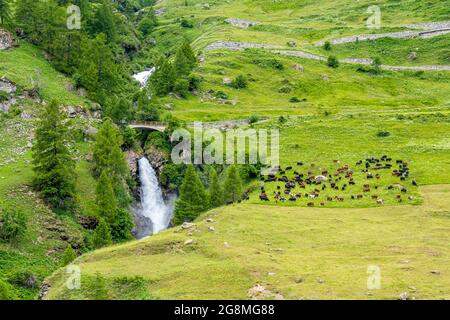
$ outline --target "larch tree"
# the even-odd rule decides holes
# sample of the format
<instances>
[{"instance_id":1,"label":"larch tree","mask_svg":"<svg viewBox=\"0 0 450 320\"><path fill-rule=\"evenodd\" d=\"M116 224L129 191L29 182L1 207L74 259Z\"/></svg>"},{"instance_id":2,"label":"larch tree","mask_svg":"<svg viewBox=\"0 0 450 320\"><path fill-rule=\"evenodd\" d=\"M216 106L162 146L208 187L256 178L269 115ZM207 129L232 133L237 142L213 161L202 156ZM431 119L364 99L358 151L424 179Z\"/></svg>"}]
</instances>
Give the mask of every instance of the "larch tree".
<instances>
[{"instance_id":1,"label":"larch tree","mask_svg":"<svg viewBox=\"0 0 450 320\"><path fill-rule=\"evenodd\" d=\"M186 170L184 180L180 188L180 196L175 206L175 223L179 224L188 221L193 221L201 213L209 209L210 205L210 201L207 193L204 187L193 166L189 165Z\"/></svg>"},{"instance_id":2,"label":"larch tree","mask_svg":"<svg viewBox=\"0 0 450 320\"><path fill-rule=\"evenodd\" d=\"M210 172L209 183L209 198L210 196L211 207L218 207L223 205L224 203L224 192L219 180L218 174L214 168L211 168Z\"/></svg>"},{"instance_id":3,"label":"larch tree","mask_svg":"<svg viewBox=\"0 0 450 320\"><path fill-rule=\"evenodd\" d=\"M39 120L35 135L35 140L32 149L34 177L33 181L34 185L48 203L55 208L66 208L74 202L76 175L75 170L75 165L69 145L72 143L68 130L66 122L66 115L60 110L60 106L56 101L52 101L45 108Z\"/></svg>"},{"instance_id":4,"label":"larch tree","mask_svg":"<svg viewBox=\"0 0 450 320\"><path fill-rule=\"evenodd\" d=\"M224 186L225 199L226 203L232 203L237 202L242 199L242 195L243 191L242 186L242 181L236 166L234 164L228 168Z\"/></svg>"}]
</instances>

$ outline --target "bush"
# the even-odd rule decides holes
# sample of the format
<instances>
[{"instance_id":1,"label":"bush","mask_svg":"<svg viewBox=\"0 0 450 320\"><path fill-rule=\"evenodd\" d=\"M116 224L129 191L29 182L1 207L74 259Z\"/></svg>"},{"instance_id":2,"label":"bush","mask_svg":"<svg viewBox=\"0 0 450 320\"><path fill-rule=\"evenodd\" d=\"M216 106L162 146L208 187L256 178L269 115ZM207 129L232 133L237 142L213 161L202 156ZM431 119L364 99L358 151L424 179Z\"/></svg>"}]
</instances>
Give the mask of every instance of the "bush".
<instances>
[{"instance_id":1,"label":"bush","mask_svg":"<svg viewBox=\"0 0 450 320\"><path fill-rule=\"evenodd\" d=\"M291 92L292 90L292 88L291 87L286 85L286 86L281 87L278 91L279 93L283 93L286 94Z\"/></svg>"},{"instance_id":2,"label":"bush","mask_svg":"<svg viewBox=\"0 0 450 320\"><path fill-rule=\"evenodd\" d=\"M287 122L287 120L284 116L280 116L278 119L278 122L282 124Z\"/></svg>"},{"instance_id":3,"label":"bush","mask_svg":"<svg viewBox=\"0 0 450 320\"><path fill-rule=\"evenodd\" d=\"M8 209L3 212L2 218L0 222L0 240L6 241L8 242L12 242L17 240L25 234L27 228L26 223L26 216L22 211L10 209Z\"/></svg>"},{"instance_id":4,"label":"bush","mask_svg":"<svg viewBox=\"0 0 450 320\"><path fill-rule=\"evenodd\" d=\"M248 81L245 76L241 75L240 75L232 81L230 85L232 87L236 89L244 89L248 87Z\"/></svg>"},{"instance_id":5,"label":"bush","mask_svg":"<svg viewBox=\"0 0 450 320\"><path fill-rule=\"evenodd\" d=\"M290 100L291 103L297 103L301 101L298 97L292 97Z\"/></svg>"},{"instance_id":6,"label":"bush","mask_svg":"<svg viewBox=\"0 0 450 320\"><path fill-rule=\"evenodd\" d=\"M229 98L228 94L222 91L218 91L217 93L216 91L215 97L219 99L227 100Z\"/></svg>"},{"instance_id":7,"label":"bush","mask_svg":"<svg viewBox=\"0 0 450 320\"><path fill-rule=\"evenodd\" d=\"M266 59L255 58L252 62L257 65L261 67L273 68L274 69L279 70L283 70L284 69L284 65L282 63L275 59Z\"/></svg>"},{"instance_id":8,"label":"bush","mask_svg":"<svg viewBox=\"0 0 450 320\"><path fill-rule=\"evenodd\" d=\"M331 43L328 41L327 40L324 44L324 46L323 46L326 51L331 51L332 47L331 48Z\"/></svg>"},{"instance_id":9,"label":"bush","mask_svg":"<svg viewBox=\"0 0 450 320\"><path fill-rule=\"evenodd\" d=\"M69 244L65 250L63 254L62 260L61 262L62 266L65 266L69 264L76 259L77 256L71 245Z\"/></svg>"},{"instance_id":10,"label":"bush","mask_svg":"<svg viewBox=\"0 0 450 320\"><path fill-rule=\"evenodd\" d=\"M39 281L37 277L33 272L26 270L18 270L8 277L8 282L16 286L17 286L28 289L34 289L38 287L39 287Z\"/></svg>"},{"instance_id":11,"label":"bush","mask_svg":"<svg viewBox=\"0 0 450 320\"><path fill-rule=\"evenodd\" d=\"M192 28L194 27L193 23L184 18L182 18L180 24L183 28Z\"/></svg>"},{"instance_id":12,"label":"bush","mask_svg":"<svg viewBox=\"0 0 450 320\"><path fill-rule=\"evenodd\" d=\"M259 121L259 117L256 115L251 115L249 119L250 124L251 124L255 123Z\"/></svg>"},{"instance_id":13,"label":"bush","mask_svg":"<svg viewBox=\"0 0 450 320\"><path fill-rule=\"evenodd\" d=\"M377 133L377 137L389 137L391 135L390 132L386 131L380 131Z\"/></svg>"},{"instance_id":14,"label":"bush","mask_svg":"<svg viewBox=\"0 0 450 320\"><path fill-rule=\"evenodd\" d=\"M192 75L189 78L189 91L194 91L200 89L201 81L202 83L202 78L198 76Z\"/></svg>"},{"instance_id":15,"label":"bush","mask_svg":"<svg viewBox=\"0 0 450 320\"><path fill-rule=\"evenodd\" d=\"M334 56L329 56L327 61L327 65L332 68L336 68L339 66L339 62L338 59Z\"/></svg>"},{"instance_id":16,"label":"bush","mask_svg":"<svg viewBox=\"0 0 450 320\"><path fill-rule=\"evenodd\" d=\"M187 98L189 91L190 84L188 80L184 79L177 79L174 86L174 93L183 98Z\"/></svg>"}]
</instances>

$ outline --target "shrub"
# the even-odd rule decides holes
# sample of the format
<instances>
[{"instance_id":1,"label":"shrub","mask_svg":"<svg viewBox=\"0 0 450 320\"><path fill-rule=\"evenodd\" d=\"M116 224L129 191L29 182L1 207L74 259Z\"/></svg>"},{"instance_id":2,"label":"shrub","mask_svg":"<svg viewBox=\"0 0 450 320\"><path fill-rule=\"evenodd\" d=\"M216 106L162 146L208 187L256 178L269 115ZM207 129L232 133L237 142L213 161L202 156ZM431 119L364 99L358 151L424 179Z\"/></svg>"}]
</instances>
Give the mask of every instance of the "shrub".
<instances>
[{"instance_id":1,"label":"shrub","mask_svg":"<svg viewBox=\"0 0 450 320\"><path fill-rule=\"evenodd\" d=\"M271 68L278 70L282 70L284 69L284 65L279 61L275 59L266 59L255 58L252 62L260 67Z\"/></svg>"},{"instance_id":2,"label":"shrub","mask_svg":"<svg viewBox=\"0 0 450 320\"><path fill-rule=\"evenodd\" d=\"M290 100L291 103L297 103L301 101L298 97L292 97Z\"/></svg>"},{"instance_id":3,"label":"shrub","mask_svg":"<svg viewBox=\"0 0 450 320\"><path fill-rule=\"evenodd\" d=\"M193 23L184 18L182 18L180 24L183 28L192 28L194 27Z\"/></svg>"},{"instance_id":4,"label":"shrub","mask_svg":"<svg viewBox=\"0 0 450 320\"><path fill-rule=\"evenodd\" d=\"M334 56L329 56L327 61L327 65L332 68L336 68L339 66L339 62L338 59Z\"/></svg>"},{"instance_id":5,"label":"shrub","mask_svg":"<svg viewBox=\"0 0 450 320\"><path fill-rule=\"evenodd\" d=\"M189 86L189 81L185 79L177 79L174 86L174 93L183 98L187 98L187 97L189 93L189 89L190 85Z\"/></svg>"},{"instance_id":6,"label":"shrub","mask_svg":"<svg viewBox=\"0 0 450 320\"><path fill-rule=\"evenodd\" d=\"M106 246L111 245L112 241L111 233L110 228L107 222L103 219L101 219L96 229L95 230L93 237L93 244L95 248L100 248Z\"/></svg>"},{"instance_id":7,"label":"shrub","mask_svg":"<svg viewBox=\"0 0 450 320\"><path fill-rule=\"evenodd\" d=\"M234 79L231 83L230 86L236 89L244 89L248 87L248 81L245 76L241 75L240 75Z\"/></svg>"},{"instance_id":8,"label":"shrub","mask_svg":"<svg viewBox=\"0 0 450 320\"><path fill-rule=\"evenodd\" d=\"M250 124L251 124L255 123L259 121L259 117L256 115L251 115L249 119Z\"/></svg>"},{"instance_id":9,"label":"shrub","mask_svg":"<svg viewBox=\"0 0 450 320\"><path fill-rule=\"evenodd\" d=\"M62 260L61 263L62 266L65 266L69 264L76 259L77 256L71 245L69 244L65 250L63 254Z\"/></svg>"},{"instance_id":10,"label":"shrub","mask_svg":"<svg viewBox=\"0 0 450 320\"><path fill-rule=\"evenodd\" d=\"M202 78L198 76L192 75L189 78L189 91L194 91L200 89L201 81L202 83Z\"/></svg>"},{"instance_id":11,"label":"shrub","mask_svg":"<svg viewBox=\"0 0 450 320\"><path fill-rule=\"evenodd\" d=\"M377 137L389 137L391 135L390 132L386 131L380 131L377 133Z\"/></svg>"},{"instance_id":12,"label":"shrub","mask_svg":"<svg viewBox=\"0 0 450 320\"><path fill-rule=\"evenodd\" d=\"M324 44L324 46L323 46L326 51L331 51L332 47L331 48L331 43L328 41L327 40Z\"/></svg>"},{"instance_id":13,"label":"shrub","mask_svg":"<svg viewBox=\"0 0 450 320\"><path fill-rule=\"evenodd\" d=\"M18 270L8 277L8 282L14 285L24 288L29 289L33 289L38 287L39 286L39 282L37 277L33 272L26 270Z\"/></svg>"},{"instance_id":14,"label":"shrub","mask_svg":"<svg viewBox=\"0 0 450 320\"><path fill-rule=\"evenodd\" d=\"M12 242L17 240L25 234L27 228L26 223L26 218L25 214L21 211L12 209L8 209L3 212L3 215L0 224L0 240L6 241L8 242Z\"/></svg>"},{"instance_id":15,"label":"shrub","mask_svg":"<svg viewBox=\"0 0 450 320\"><path fill-rule=\"evenodd\" d=\"M292 88L291 87L286 85L286 86L281 87L278 91L280 92L278 93L282 93L286 94L291 92L292 90Z\"/></svg>"},{"instance_id":16,"label":"shrub","mask_svg":"<svg viewBox=\"0 0 450 320\"><path fill-rule=\"evenodd\" d=\"M282 124L287 122L287 120L284 116L280 116L278 119L278 122Z\"/></svg>"},{"instance_id":17,"label":"shrub","mask_svg":"<svg viewBox=\"0 0 450 320\"><path fill-rule=\"evenodd\" d=\"M227 100L229 98L228 94L222 91L218 91L215 93L215 97L219 99Z\"/></svg>"}]
</instances>

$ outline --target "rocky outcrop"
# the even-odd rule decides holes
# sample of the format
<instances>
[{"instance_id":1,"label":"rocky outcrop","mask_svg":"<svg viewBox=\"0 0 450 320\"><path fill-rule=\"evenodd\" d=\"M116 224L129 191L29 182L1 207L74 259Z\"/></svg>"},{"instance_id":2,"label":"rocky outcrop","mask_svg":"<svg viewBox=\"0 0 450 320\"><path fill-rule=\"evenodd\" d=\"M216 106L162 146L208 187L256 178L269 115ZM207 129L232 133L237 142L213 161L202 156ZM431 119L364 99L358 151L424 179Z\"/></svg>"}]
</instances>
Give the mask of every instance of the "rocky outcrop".
<instances>
[{"instance_id":1,"label":"rocky outcrop","mask_svg":"<svg viewBox=\"0 0 450 320\"><path fill-rule=\"evenodd\" d=\"M9 32L2 29L0 29L0 50L5 50L10 49L16 46L16 44L12 34Z\"/></svg>"},{"instance_id":2,"label":"rocky outcrop","mask_svg":"<svg viewBox=\"0 0 450 320\"><path fill-rule=\"evenodd\" d=\"M126 160L128 164L132 176L136 176L138 171L138 160L143 157L143 154L139 153L136 152L132 150L128 150L125 154Z\"/></svg>"},{"instance_id":3,"label":"rocky outcrop","mask_svg":"<svg viewBox=\"0 0 450 320\"><path fill-rule=\"evenodd\" d=\"M282 48L281 46L266 44L249 43L237 42L219 41L208 45L205 49L205 51L217 50L221 49L232 50L241 50L253 48Z\"/></svg>"},{"instance_id":4,"label":"rocky outcrop","mask_svg":"<svg viewBox=\"0 0 450 320\"><path fill-rule=\"evenodd\" d=\"M17 89L16 84L8 79L4 78L0 78L0 112L8 112L11 106L12 106L17 102L15 96L14 98L14 93L15 95Z\"/></svg>"},{"instance_id":5,"label":"rocky outcrop","mask_svg":"<svg viewBox=\"0 0 450 320\"><path fill-rule=\"evenodd\" d=\"M152 167L160 174L164 165L164 164L168 163L166 154L153 146L149 146L145 151L145 155L148 159Z\"/></svg>"},{"instance_id":6,"label":"rocky outcrop","mask_svg":"<svg viewBox=\"0 0 450 320\"><path fill-rule=\"evenodd\" d=\"M229 18L224 21L230 24L239 28L243 28L243 29L251 27L257 25L262 24L259 22L255 22L239 19L233 18Z\"/></svg>"}]
</instances>

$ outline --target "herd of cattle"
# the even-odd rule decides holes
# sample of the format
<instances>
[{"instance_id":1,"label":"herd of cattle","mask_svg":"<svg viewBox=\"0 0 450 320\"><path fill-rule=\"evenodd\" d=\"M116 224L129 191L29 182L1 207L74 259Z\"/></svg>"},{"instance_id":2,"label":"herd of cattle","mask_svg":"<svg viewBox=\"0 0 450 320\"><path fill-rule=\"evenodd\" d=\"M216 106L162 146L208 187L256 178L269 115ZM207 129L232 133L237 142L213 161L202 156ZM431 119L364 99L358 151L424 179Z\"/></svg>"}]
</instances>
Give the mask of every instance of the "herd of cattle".
<instances>
[{"instance_id":1,"label":"herd of cattle","mask_svg":"<svg viewBox=\"0 0 450 320\"><path fill-rule=\"evenodd\" d=\"M323 195L324 193L329 194L329 190L335 191L332 194L343 193L351 186L355 186L362 185L359 193L346 196L353 200L357 200L368 197L380 205L384 204L384 199L376 194L383 187L387 190L398 191L396 198L397 202L402 202L409 190L404 186L409 183L413 186L417 186L416 180L410 178L410 169L407 162L402 160L394 160L386 155L379 158L371 157L364 160L360 160L356 164L357 171L350 168L349 164L341 165L339 160L334 160L334 169L330 170L318 168L312 163L302 174L299 169L307 166L302 162L298 162L296 171L291 165L285 168L276 167L272 173L262 178L260 198L261 201L270 201L271 197L276 203L281 202L295 202L302 198L308 199L307 206L313 207L317 199L321 206L325 206L327 202L345 202L345 197L340 195L330 196ZM382 187L378 182L386 171L399 182ZM266 184L276 183L276 189L270 197L266 189ZM412 196L408 196L408 200L413 200ZM362 174L353 174L358 171ZM288 175L292 177L288 179Z\"/></svg>"}]
</instances>

